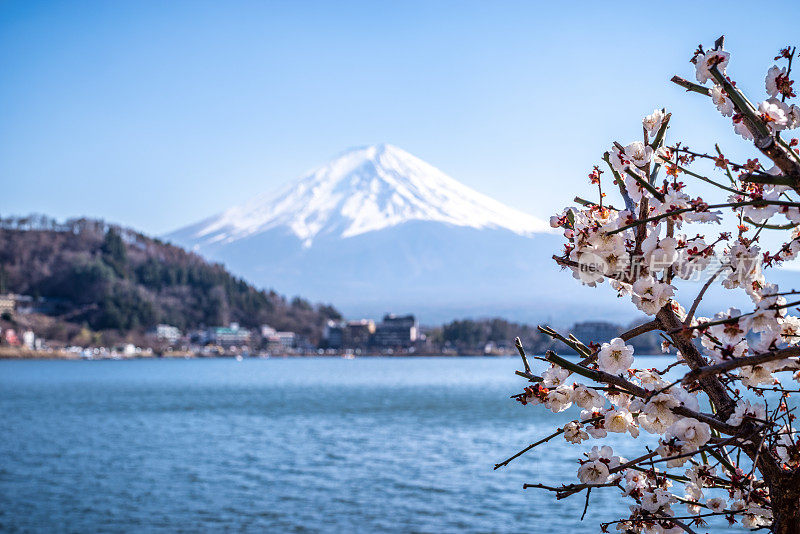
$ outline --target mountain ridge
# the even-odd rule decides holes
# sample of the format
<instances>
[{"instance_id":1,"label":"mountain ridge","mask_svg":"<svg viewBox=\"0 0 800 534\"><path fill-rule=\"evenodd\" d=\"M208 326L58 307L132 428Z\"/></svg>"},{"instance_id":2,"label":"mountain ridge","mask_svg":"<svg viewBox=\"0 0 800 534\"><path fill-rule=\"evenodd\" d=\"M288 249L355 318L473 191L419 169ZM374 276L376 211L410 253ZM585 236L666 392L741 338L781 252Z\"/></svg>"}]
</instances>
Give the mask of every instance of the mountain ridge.
<instances>
[{"instance_id":1,"label":"mountain ridge","mask_svg":"<svg viewBox=\"0 0 800 534\"><path fill-rule=\"evenodd\" d=\"M238 275L262 287L278 287L291 294L301 294L318 301L332 302L348 317L377 317L386 312L416 313L422 322L441 322L467 316L475 318L497 316L524 322L591 320L633 320L639 316L628 299L616 298L610 288L593 289L582 285L567 271L562 271L550 257L562 251L565 239L538 219L508 207L469 188L434 167L392 145L373 145L345 151L333 160L289 183L277 192L259 196L250 201L171 234L166 238L223 264ZM726 294L721 288L711 287L700 313L730 306L749 306L747 296ZM770 279L782 283L793 273L777 270ZM696 294L699 289L688 282L683 296Z\"/></svg>"},{"instance_id":2,"label":"mountain ridge","mask_svg":"<svg viewBox=\"0 0 800 534\"><path fill-rule=\"evenodd\" d=\"M510 207L464 185L433 166L390 144L380 144L350 149L276 191L254 197L219 214L166 235L166 239L226 265L231 270L256 284L331 302L349 316L373 316L390 311L417 313L422 321L441 321L463 316L462 309L474 318L502 314L520 320L544 320L550 318L565 284L572 283L570 274L562 272L549 257L563 246L561 238L544 221ZM546 300L553 304L546 307L531 304ZM596 317L604 316L598 307Z\"/></svg>"},{"instance_id":3,"label":"mountain ridge","mask_svg":"<svg viewBox=\"0 0 800 534\"><path fill-rule=\"evenodd\" d=\"M276 228L285 228L300 239L305 247L310 247L319 236L346 238L381 230L412 221L434 221L461 227L506 229L520 235L552 232L547 223L503 204L462 184L431 165L401 149L387 143L354 148L343 152L329 162L305 174L276 191L265 193L199 222L172 232L167 237L182 242L190 241L201 248L218 242L229 243Z\"/></svg>"}]
</instances>

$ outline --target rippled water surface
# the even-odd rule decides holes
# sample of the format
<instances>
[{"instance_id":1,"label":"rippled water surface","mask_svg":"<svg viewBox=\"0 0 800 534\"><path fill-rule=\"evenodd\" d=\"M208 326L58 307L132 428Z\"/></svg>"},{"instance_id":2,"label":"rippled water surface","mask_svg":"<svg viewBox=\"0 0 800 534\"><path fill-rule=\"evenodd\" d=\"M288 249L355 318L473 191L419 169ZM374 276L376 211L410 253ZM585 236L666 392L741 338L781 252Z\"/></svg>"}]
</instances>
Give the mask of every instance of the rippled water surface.
<instances>
[{"instance_id":1,"label":"rippled water surface","mask_svg":"<svg viewBox=\"0 0 800 534\"><path fill-rule=\"evenodd\" d=\"M0 531L73 532L233 531L266 532L597 532L599 521L614 519L628 507L613 490L593 492L589 512L582 524L576 520L583 508L583 495L559 501L540 490L522 490L523 482L574 482L577 465L574 459L591 445L569 446L561 437L495 472L492 465L549 432L557 422L541 407L524 407L508 399L526 384L512 373L520 362L510 358L351 359L313 359L60 362L56 361L0 362ZM632 457L646 443L618 441L617 450ZM573 407L560 420L575 418L578 414ZM666 361L653 359L648 365L664 366Z\"/></svg>"}]
</instances>

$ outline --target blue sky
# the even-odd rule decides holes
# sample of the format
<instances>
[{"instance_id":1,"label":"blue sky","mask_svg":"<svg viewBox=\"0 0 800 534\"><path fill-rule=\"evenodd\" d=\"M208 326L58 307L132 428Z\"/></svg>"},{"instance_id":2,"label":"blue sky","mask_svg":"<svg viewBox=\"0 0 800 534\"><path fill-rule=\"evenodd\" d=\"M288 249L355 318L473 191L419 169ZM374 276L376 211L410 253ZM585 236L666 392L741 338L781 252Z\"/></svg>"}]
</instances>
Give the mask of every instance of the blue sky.
<instances>
[{"instance_id":1,"label":"blue sky","mask_svg":"<svg viewBox=\"0 0 800 534\"><path fill-rule=\"evenodd\" d=\"M683 138L694 148L711 148L718 139L732 156L751 154L707 101L667 83L672 74L694 77L688 59L699 41L708 44L724 32L733 55L728 71L756 99L764 99L763 78L777 50L797 38L798 3L771 2L768 16L753 3L729 3L434 2L26 2L0 2L0 214L39 212L59 217L84 215L109 219L159 235L277 187L349 147L380 142L393 143L430 162L462 182L522 210L545 218L571 199L577 188L589 193L585 175L614 138L625 142L641 136L640 117L663 105L674 112L672 138Z\"/></svg>"}]
</instances>

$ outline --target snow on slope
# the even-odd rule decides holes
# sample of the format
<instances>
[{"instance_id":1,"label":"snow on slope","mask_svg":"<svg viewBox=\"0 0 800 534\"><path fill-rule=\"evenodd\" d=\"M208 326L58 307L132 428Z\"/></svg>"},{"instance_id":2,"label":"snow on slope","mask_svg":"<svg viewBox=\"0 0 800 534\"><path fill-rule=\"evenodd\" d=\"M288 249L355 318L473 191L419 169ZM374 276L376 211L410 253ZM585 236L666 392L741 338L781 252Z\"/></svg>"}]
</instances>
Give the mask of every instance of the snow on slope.
<instances>
[{"instance_id":1,"label":"snow on slope","mask_svg":"<svg viewBox=\"0 0 800 534\"><path fill-rule=\"evenodd\" d=\"M462 227L506 229L523 236L552 231L547 223L507 206L460 183L429 164L392 145L382 144L353 149L344 153L329 163L289 184L277 193L264 194L188 228L190 238L198 245L230 243L274 228L285 227L308 247L321 235L346 238L399 225L411 221L434 221Z\"/></svg>"}]
</instances>

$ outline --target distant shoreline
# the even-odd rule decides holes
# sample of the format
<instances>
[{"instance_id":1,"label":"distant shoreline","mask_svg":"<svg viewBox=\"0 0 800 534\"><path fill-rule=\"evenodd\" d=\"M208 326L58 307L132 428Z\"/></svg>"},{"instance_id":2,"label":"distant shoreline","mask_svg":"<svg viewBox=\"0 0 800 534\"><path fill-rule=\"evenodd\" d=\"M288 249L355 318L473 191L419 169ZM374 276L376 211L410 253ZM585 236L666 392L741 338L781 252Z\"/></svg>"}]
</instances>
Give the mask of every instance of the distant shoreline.
<instances>
[{"instance_id":1,"label":"distant shoreline","mask_svg":"<svg viewBox=\"0 0 800 534\"><path fill-rule=\"evenodd\" d=\"M222 359L237 360L237 355L215 355L211 356L191 353L171 353L159 355L141 356L143 355L127 356L82 357L80 353L60 350L44 351L27 349L15 347L0 347L0 361L28 360L75 361L120 361L143 360L213 360ZM390 358L429 358L433 357L448 358L471 357L492 358L516 356L513 354L489 354L485 355L475 354L468 355L431 353L419 354L400 353L396 354L367 354L352 356L337 354L325 354L311 353L309 354L290 354L243 356L241 360L286 359L319 358L341 359Z\"/></svg>"},{"instance_id":2,"label":"distant shoreline","mask_svg":"<svg viewBox=\"0 0 800 534\"><path fill-rule=\"evenodd\" d=\"M33 350L16 347L0 347L0 361L123 361L146 360L238 360L294 359L313 358L337 359L406 358L513 358L518 356L512 353L498 354L451 354L429 353L411 354L407 353L387 354L365 354L354 356L338 354L320 354L316 353L302 354L261 355L249 356L239 358L234 355L210 355L179 353L145 356L140 355L128 356L82 357L80 353L58 350L49 351ZM644 354L640 356L673 358L674 354ZM564 354L568 358L577 355L571 354Z\"/></svg>"}]
</instances>

